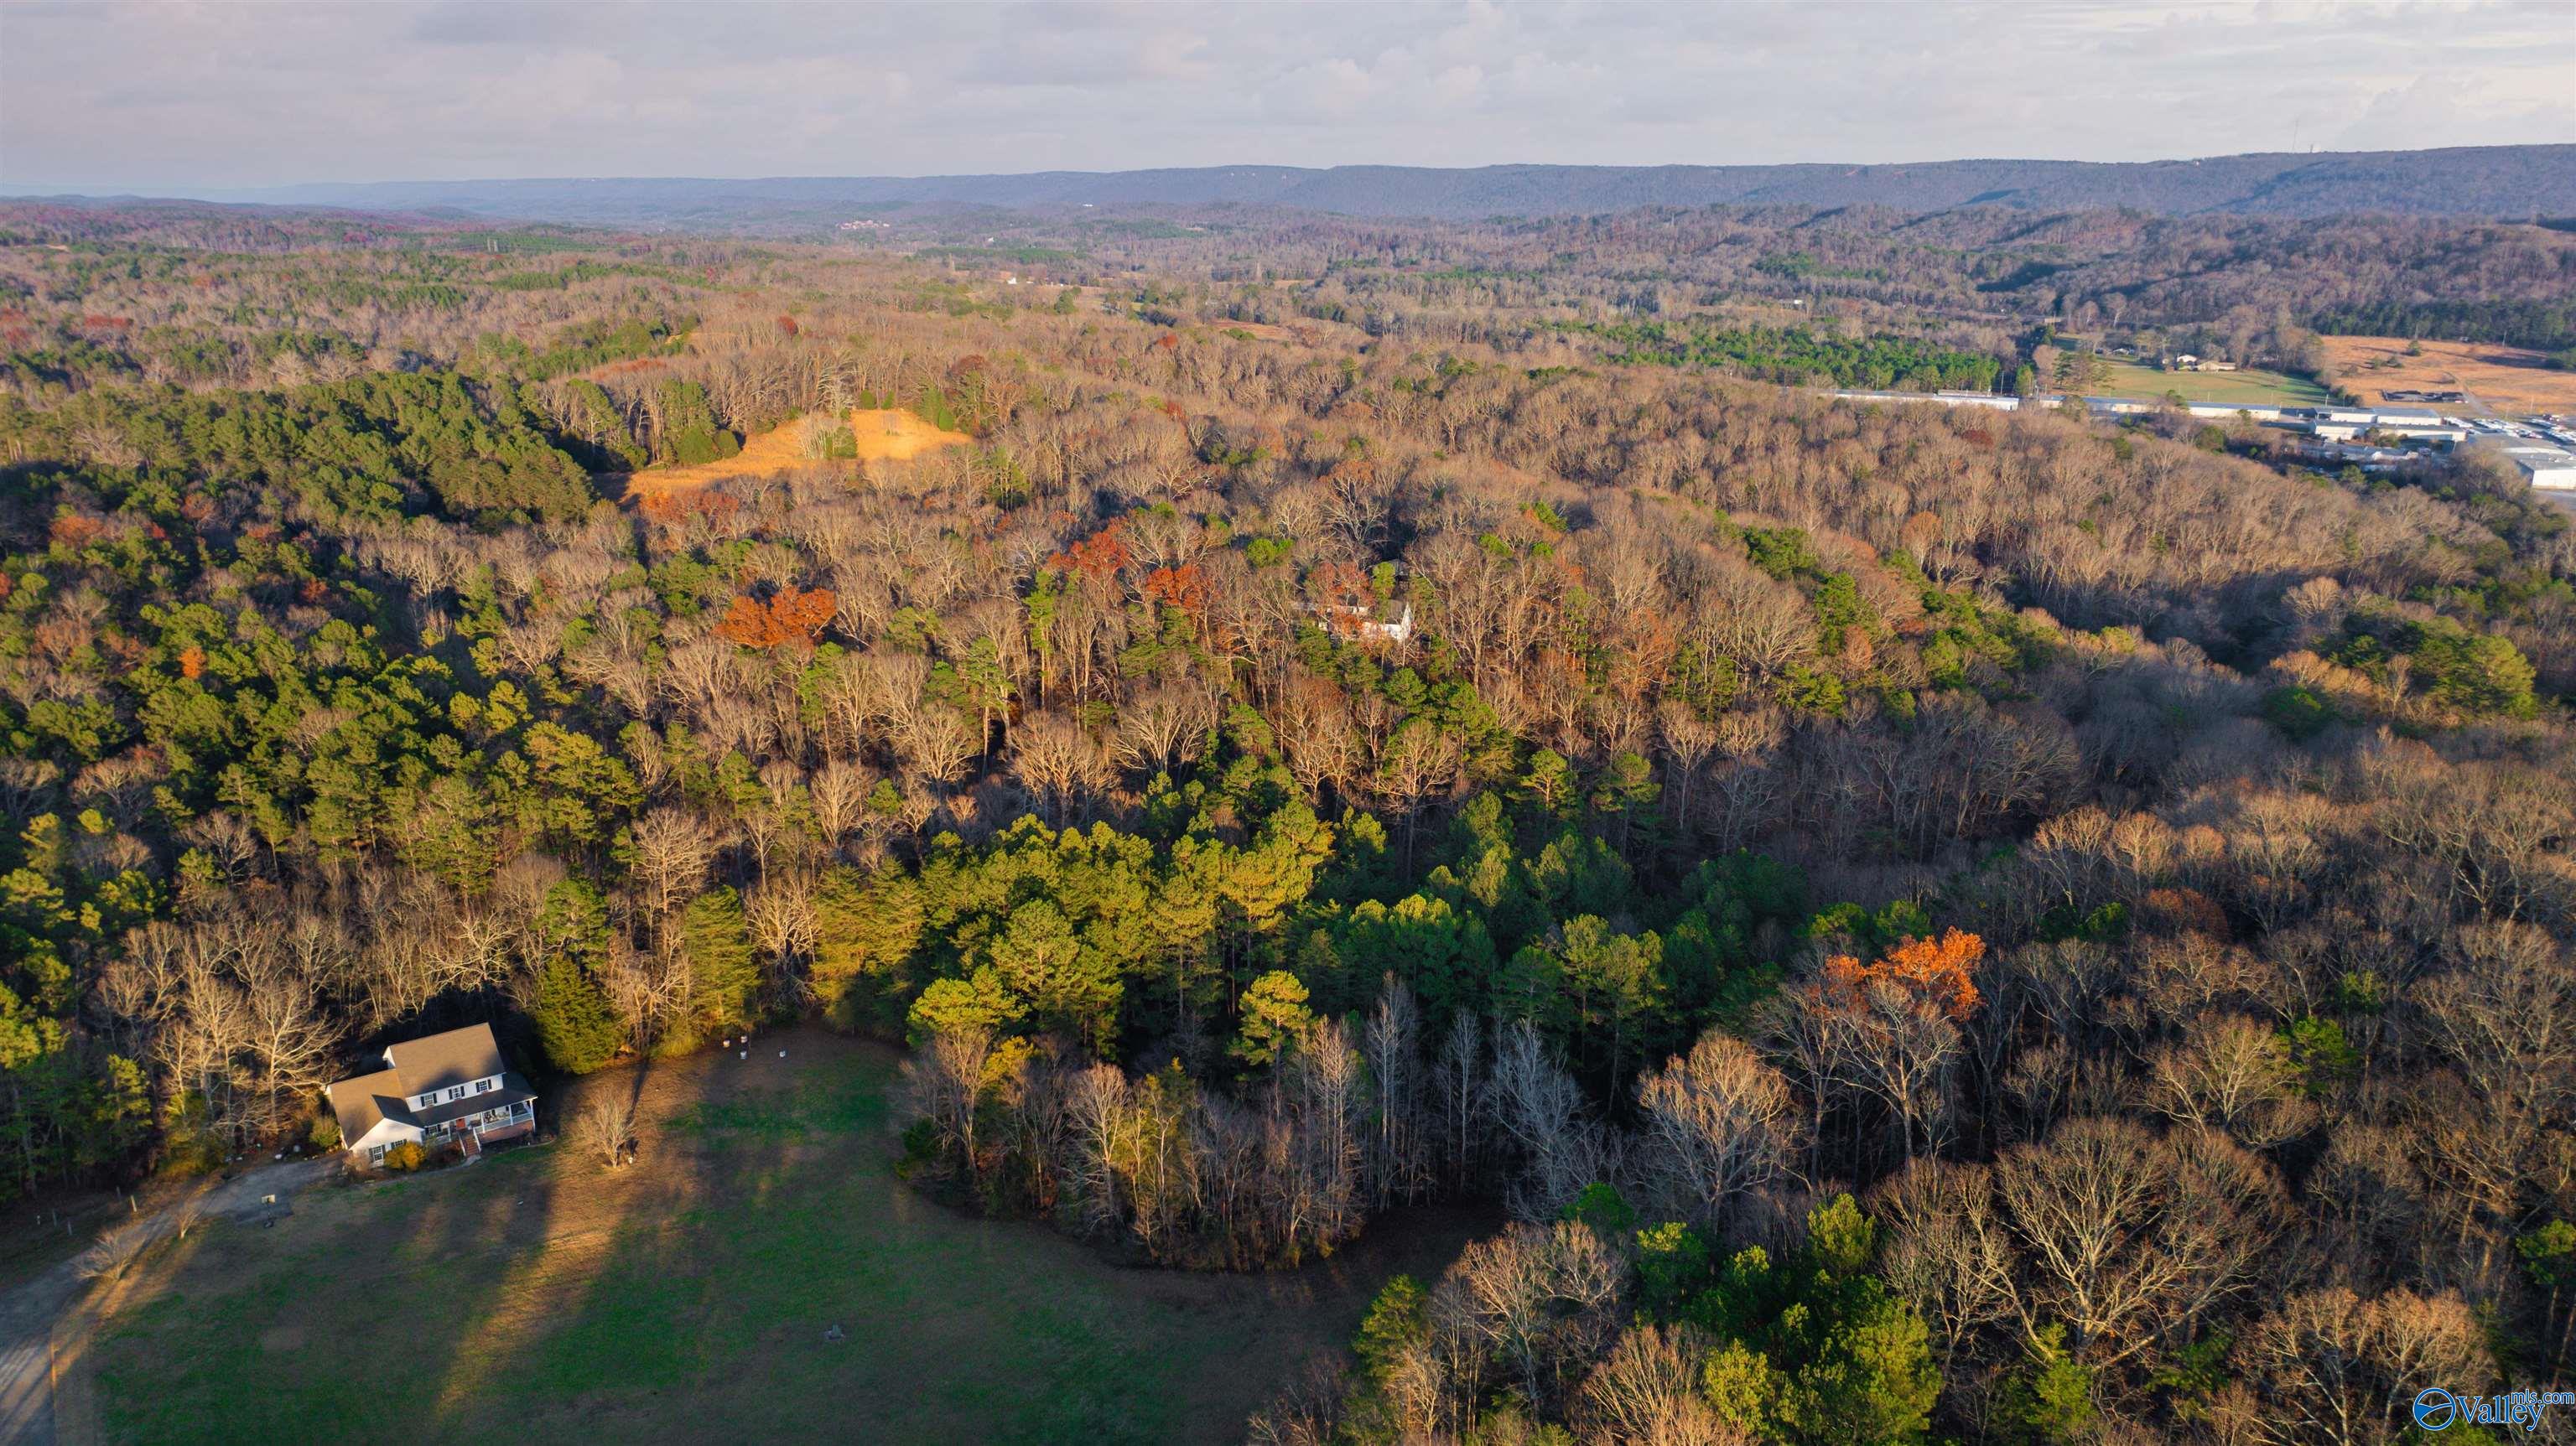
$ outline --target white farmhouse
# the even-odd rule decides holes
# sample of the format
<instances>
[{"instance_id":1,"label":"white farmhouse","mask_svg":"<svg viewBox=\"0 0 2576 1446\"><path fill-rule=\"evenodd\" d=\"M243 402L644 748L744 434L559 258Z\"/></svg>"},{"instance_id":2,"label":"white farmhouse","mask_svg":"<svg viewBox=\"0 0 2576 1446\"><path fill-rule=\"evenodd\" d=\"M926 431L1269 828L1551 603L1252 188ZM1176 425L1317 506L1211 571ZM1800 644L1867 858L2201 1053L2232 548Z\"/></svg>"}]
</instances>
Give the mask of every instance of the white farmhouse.
<instances>
[{"instance_id":1,"label":"white farmhouse","mask_svg":"<svg viewBox=\"0 0 2576 1446\"><path fill-rule=\"evenodd\" d=\"M403 1141L433 1146L453 1140L469 1155L477 1154L485 1143L525 1136L533 1131L535 1094L524 1078L506 1069L488 1024L478 1024L392 1045L384 1051L384 1069L331 1084L327 1095L338 1119L344 1146L354 1159L369 1165L380 1165L388 1148Z\"/></svg>"}]
</instances>

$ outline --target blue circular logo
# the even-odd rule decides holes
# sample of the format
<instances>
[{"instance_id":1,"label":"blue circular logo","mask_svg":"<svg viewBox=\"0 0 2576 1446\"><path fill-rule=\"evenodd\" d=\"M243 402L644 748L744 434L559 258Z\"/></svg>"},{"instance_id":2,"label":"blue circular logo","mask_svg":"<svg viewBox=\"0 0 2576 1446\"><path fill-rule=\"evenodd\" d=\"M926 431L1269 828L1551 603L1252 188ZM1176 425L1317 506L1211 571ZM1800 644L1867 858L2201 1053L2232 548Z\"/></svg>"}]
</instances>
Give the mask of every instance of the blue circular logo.
<instances>
[{"instance_id":1,"label":"blue circular logo","mask_svg":"<svg viewBox=\"0 0 2576 1446\"><path fill-rule=\"evenodd\" d=\"M2413 1401L2413 1417L2416 1425L2421 1429L2438 1432L2446 1429L2457 1421L2460 1411L2459 1403L2453 1394L2441 1388L2426 1388Z\"/></svg>"}]
</instances>

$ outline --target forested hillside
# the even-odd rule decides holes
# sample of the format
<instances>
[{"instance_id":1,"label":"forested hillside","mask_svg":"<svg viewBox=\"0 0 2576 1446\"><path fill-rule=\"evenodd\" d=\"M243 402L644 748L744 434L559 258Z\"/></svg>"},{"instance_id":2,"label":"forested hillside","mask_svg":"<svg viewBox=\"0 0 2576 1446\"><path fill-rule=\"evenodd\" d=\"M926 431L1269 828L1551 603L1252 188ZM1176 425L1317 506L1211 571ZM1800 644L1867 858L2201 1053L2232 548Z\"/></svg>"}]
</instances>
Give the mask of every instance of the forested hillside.
<instances>
[{"instance_id":1,"label":"forested hillside","mask_svg":"<svg viewBox=\"0 0 2576 1446\"><path fill-rule=\"evenodd\" d=\"M1238 285L1284 276L1315 279L1304 313L1364 325L1443 326L1449 335L1489 341L1528 324L1531 312L1593 322L1602 308L1667 316L1724 303L1830 307L1910 328L1931 317L1950 323L1964 341L1980 326L2002 333L2055 317L2078 329L2162 328L2170 345L2243 359L2272 347L2284 329L2465 338L2555 350L2570 343L2570 295L2576 295L2576 234L2555 226L2346 215L2303 221L2223 216L2159 217L2135 211L2043 212L1988 207L1921 216L1888 207L1650 209L1555 220L1491 219L1453 224L1359 221L1301 213L1181 212L1187 226L1085 218L1024 220L1011 239L1071 248L1094 268L1115 261Z\"/></svg>"},{"instance_id":2,"label":"forested hillside","mask_svg":"<svg viewBox=\"0 0 2576 1446\"><path fill-rule=\"evenodd\" d=\"M1230 205L997 212L983 207L868 208L868 231L836 231L846 209L773 224L734 214L727 224L882 254L904 251L953 271L1012 268L1051 280L1134 287L1248 321L1324 320L1433 340L1512 346L1532 325L1669 323L1711 306L1814 307L1908 335L1937 324L1942 346L1986 350L2047 319L2084 332L2151 329L2167 346L2246 360L2260 353L2312 369L2283 335L2299 331L2482 340L2556 352L2576 343L2576 232L2565 223L2349 214L2302 220L2224 215L2159 216L2143 210L2040 210L1991 205L1924 215L1889 206L1779 205L1639 208L1577 217L1484 216L1459 222L1358 219L1306 210ZM562 226L494 233L467 221L387 214L204 205L73 201L7 206L0 239L36 244L123 243L243 252L322 245L411 254L410 286L441 284L483 246L520 258L507 285L540 290L564 285L558 271L529 262L607 239ZM656 254L686 256L692 248L664 239Z\"/></svg>"},{"instance_id":3,"label":"forested hillside","mask_svg":"<svg viewBox=\"0 0 2576 1446\"><path fill-rule=\"evenodd\" d=\"M2563 1376L2576 1319L2576 531L2518 483L2470 462L2396 482L2274 466L2245 430L1841 404L1724 370L1985 381L2010 353L1815 330L1689 329L1636 302L1552 312L1543 280L1332 273L1363 314L1323 315L1293 234L1272 258L1077 287L821 247L545 233L494 239L411 221L56 239L61 214L1 214L0 657L0 1155L11 1190L127 1178L327 1134L317 1090L389 1040L488 1018L521 1063L574 1074L805 1016L908 1043L912 1178L960 1207L1042 1219L1172 1267L1262 1268L1315 1259L1409 1201L1500 1201L1515 1222L1436 1279L1391 1286L1350 1355L1252 1423L1264 1441L2059 1441L2392 1440L2414 1389ZM797 466L626 504L626 477L860 407L907 408L973 439L905 462L855 461L824 424ZM1863 264L1818 242L1771 277Z\"/></svg>"},{"instance_id":4,"label":"forested hillside","mask_svg":"<svg viewBox=\"0 0 2576 1446\"><path fill-rule=\"evenodd\" d=\"M2265 154L2123 163L1999 159L1887 164L1593 166L1505 165L1466 169L1396 166L1292 167L1249 165L1134 171L914 177L780 177L744 180L620 178L302 185L226 195L230 200L384 208L457 208L494 216L618 225L677 225L713 230L782 213L816 213L833 207L938 204L988 207L1258 204L1362 216L1473 219L1496 215L1564 215L1659 205L1889 206L1917 213L1990 204L2041 209L2128 207L2161 214L2227 213L2311 216L2351 213L2517 217L2576 214L2576 146L2527 145L2388 152Z\"/></svg>"}]
</instances>

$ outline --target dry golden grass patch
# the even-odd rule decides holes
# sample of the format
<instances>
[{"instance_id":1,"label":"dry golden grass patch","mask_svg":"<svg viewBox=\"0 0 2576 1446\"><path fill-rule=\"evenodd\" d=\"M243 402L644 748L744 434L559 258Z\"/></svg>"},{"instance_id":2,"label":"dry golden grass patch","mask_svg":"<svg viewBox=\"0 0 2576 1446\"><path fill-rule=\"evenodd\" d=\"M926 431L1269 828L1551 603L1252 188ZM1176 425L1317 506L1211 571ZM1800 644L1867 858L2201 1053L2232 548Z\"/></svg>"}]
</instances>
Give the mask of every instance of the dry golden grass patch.
<instances>
[{"instance_id":1,"label":"dry golden grass patch","mask_svg":"<svg viewBox=\"0 0 2576 1446\"><path fill-rule=\"evenodd\" d=\"M2489 407L2508 412L2576 412L2576 373L2550 368L2541 353L2489 343L2465 343L2427 340L2414 344L2403 338L2333 336L2320 339L2327 353L2329 374L2366 403L2379 403L2390 390L2436 391L2465 390ZM2469 410L2465 406L2436 403L2445 411ZM2420 347L2420 355L2407 355L2409 345ZM2391 366L2373 366L2379 361L2394 361Z\"/></svg>"},{"instance_id":2,"label":"dry golden grass patch","mask_svg":"<svg viewBox=\"0 0 2576 1446\"><path fill-rule=\"evenodd\" d=\"M828 419L819 416L799 420L746 439L739 455L716 462L686 467L656 467L629 475L625 496L633 502L697 491L729 478L762 476L815 461L810 438ZM972 438L963 433L940 428L903 409L854 409L847 415L860 461L906 461L943 448L971 444Z\"/></svg>"},{"instance_id":3,"label":"dry golden grass patch","mask_svg":"<svg viewBox=\"0 0 2576 1446\"><path fill-rule=\"evenodd\" d=\"M935 450L969 443L973 440L963 433L940 428L903 409L858 409L848 415L861 460L905 461Z\"/></svg>"}]
</instances>

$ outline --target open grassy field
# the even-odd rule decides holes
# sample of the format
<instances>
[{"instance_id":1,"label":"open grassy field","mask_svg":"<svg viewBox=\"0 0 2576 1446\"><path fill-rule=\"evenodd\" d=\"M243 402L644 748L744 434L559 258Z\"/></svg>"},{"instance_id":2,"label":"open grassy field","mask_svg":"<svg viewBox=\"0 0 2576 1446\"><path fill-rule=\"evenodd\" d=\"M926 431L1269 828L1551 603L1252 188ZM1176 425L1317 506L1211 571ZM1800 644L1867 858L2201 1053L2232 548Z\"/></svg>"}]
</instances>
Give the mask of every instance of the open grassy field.
<instances>
[{"instance_id":1,"label":"open grassy field","mask_svg":"<svg viewBox=\"0 0 2576 1446\"><path fill-rule=\"evenodd\" d=\"M2464 343L2427 340L2415 343L2399 338L2331 336L2322 338L2330 372L2366 402L2377 402L2386 390L2465 390L2486 407L2503 413L2576 412L2576 372L2550 368L2539 353L2488 343ZM2476 407L2464 404L2438 404L2444 412L2474 412ZM2420 348L2419 355L2406 355L2409 344ZM2374 367L2371 362L2392 361L2394 366Z\"/></svg>"},{"instance_id":2,"label":"open grassy field","mask_svg":"<svg viewBox=\"0 0 2576 1446\"><path fill-rule=\"evenodd\" d=\"M747 438L737 457L695 466L664 466L633 473L626 479L625 497L639 502L649 497L695 491L731 477L755 477L784 470L812 461L806 439L822 417L802 419ZM903 409L854 409L847 415L860 461L904 461L942 448L970 444L973 439L963 433L942 429Z\"/></svg>"},{"instance_id":3,"label":"open grassy field","mask_svg":"<svg viewBox=\"0 0 2576 1446\"><path fill-rule=\"evenodd\" d=\"M2329 400L2324 388L2309 380L2267 370L2249 369L2233 372L2172 372L2106 357L2110 378L2091 391L2098 396L2153 398L2176 392L2186 401L2231 404L2319 405Z\"/></svg>"},{"instance_id":4,"label":"open grassy field","mask_svg":"<svg viewBox=\"0 0 2576 1446\"><path fill-rule=\"evenodd\" d=\"M1354 1248L1307 1270L1256 1277L1193 1275L1124 1266L1038 1225L972 1220L927 1201L892 1176L887 1091L896 1079L893 1052L808 1029L758 1041L748 1061L717 1053L584 1080L584 1088L642 1089L642 1162L612 1174L562 1148L534 1147L413 1180L308 1191L278 1228L218 1227L171 1247L121 1299L64 1391L66 1438L124 1442L581 1441L1161 1442L1237 1439L1244 1419L1310 1356L1347 1340L1375 1289L1399 1269L1434 1275L1484 1219L1425 1211L1390 1220Z\"/></svg>"}]
</instances>

